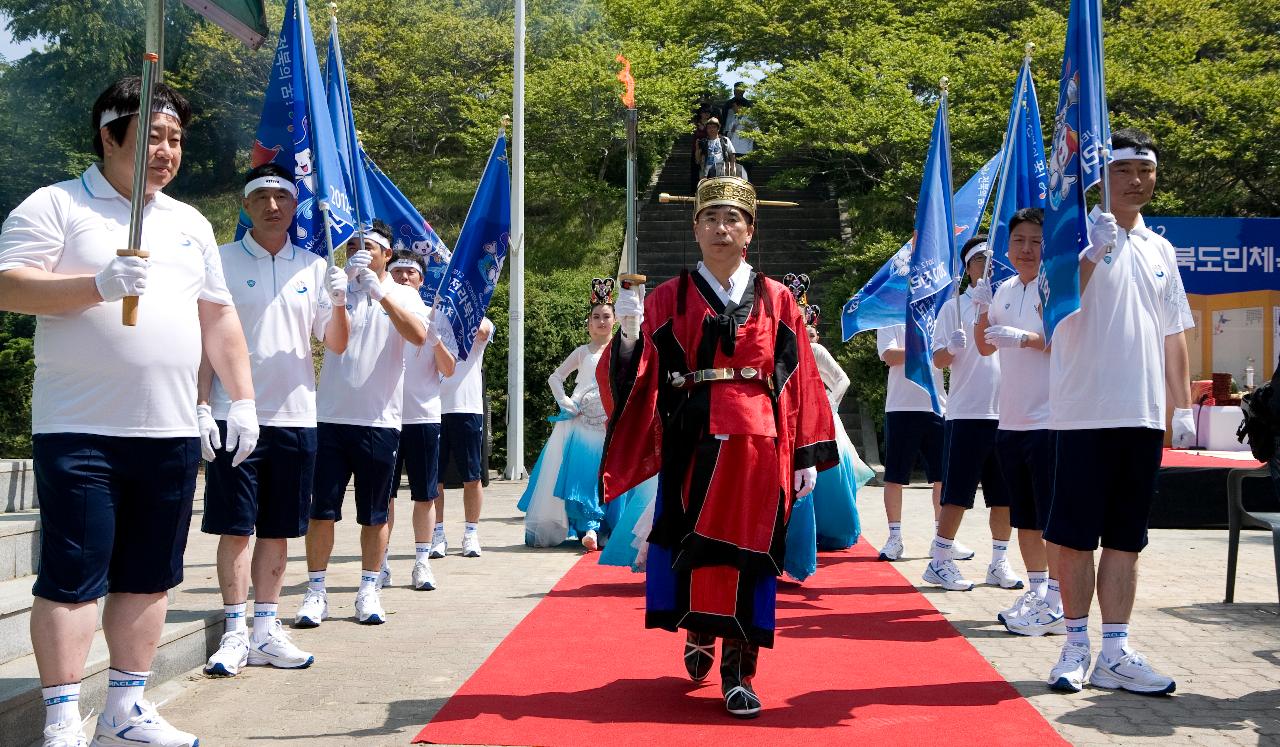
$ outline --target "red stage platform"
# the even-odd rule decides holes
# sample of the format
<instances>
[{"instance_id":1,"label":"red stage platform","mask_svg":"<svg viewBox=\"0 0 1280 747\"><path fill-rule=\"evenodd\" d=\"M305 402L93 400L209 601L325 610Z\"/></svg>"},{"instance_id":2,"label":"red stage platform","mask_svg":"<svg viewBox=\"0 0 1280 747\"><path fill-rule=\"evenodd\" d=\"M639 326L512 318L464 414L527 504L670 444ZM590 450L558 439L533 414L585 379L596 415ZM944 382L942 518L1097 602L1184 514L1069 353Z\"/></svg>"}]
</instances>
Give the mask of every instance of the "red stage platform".
<instances>
[{"instance_id":1,"label":"red stage platform","mask_svg":"<svg viewBox=\"0 0 1280 747\"><path fill-rule=\"evenodd\" d=\"M1218 452L1164 449L1157 484L1158 492L1152 508L1150 526L1154 528L1206 528L1227 526L1226 484L1229 470L1241 468L1250 469L1262 466L1249 452ZM1276 503L1276 498L1269 478L1244 481L1244 500L1247 508L1261 510Z\"/></svg>"}]
</instances>

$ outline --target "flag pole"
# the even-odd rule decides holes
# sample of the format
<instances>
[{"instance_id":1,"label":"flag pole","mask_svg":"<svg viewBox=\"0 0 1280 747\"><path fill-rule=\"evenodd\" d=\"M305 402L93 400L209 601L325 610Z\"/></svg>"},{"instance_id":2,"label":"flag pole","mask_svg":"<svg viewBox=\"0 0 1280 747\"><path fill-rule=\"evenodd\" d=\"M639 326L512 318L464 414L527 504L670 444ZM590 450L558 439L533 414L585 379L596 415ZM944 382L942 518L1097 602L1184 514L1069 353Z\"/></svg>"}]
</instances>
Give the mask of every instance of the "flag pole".
<instances>
[{"instance_id":1,"label":"flag pole","mask_svg":"<svg viewBox=\"0 0 1280 747\"><path fill-rule=\"evenodd\" d=\"M507 461L503 478L510 480L524 479L527 475L524 463L524 192L525 4L525 0L515 0L513 65L514 71L511 146L511 233L508 258L510 268L509 283L509 332L507 426Z\"/></svg>"},{"instance_id":2,"label":"flag pole","mask_svg":"<svg viewBox=\"0 0 1280 747\"><path fill-rule=\"evenodd\" d=\"M959 287L963 273L963 265L957 271L955 256L956 252L954 226L949 227L951 250L948 261L952 266L948 268L952 275L952 295L958 295ZM949 90L949 77L943 76L939 81L940 97L940 107L947 109ZM953 175L950 170L951 164L949 157L947 163L948 168L947 181L949 189L953 181ZM949 124L946 129L947 145L948 153L950 149L949 140ZM954 201L954 195L949 192L945 198L950 202Z\"/></svg>"},{"instance_id":3,"label":"flag pole","mask_svg":"<svg viewBox=\"0 0 1280 747\"><path fill-rule=\"evenodd\" d=\"M1102 208L1103 212L1110 213L1110 199L1109 180L1110 170L1109 113L1106 99L1105 52L1104 36L1102 30L1101 0L1089 0L1096 3L1097 12L1095 16L1098 21L1098 58L1102 98L1102 111L1107 123L1108 142L1099 150L1102 161L1103 180L1101 185Z\"/></svg>"},{"instance_id":4,"label":"flag pole","mask_svg":"<svg viewBox=\"0 0 1280 747\"><path fill-rule=\"evenodd\" d=\"M143 209L146 196L151 113L153 107L155 84L161 81L163 75L161 57L163 45L165 10L164 0L146 0L145 43L141 80L141 88L135 142L133 183L130 198L130 221L127 248L116 251L118 256L134 256L146 258L150 255L141 248ZM122 325L132 327L138 324L138 296L125 296L122 300Z\"/></svg>"}]
</instances>

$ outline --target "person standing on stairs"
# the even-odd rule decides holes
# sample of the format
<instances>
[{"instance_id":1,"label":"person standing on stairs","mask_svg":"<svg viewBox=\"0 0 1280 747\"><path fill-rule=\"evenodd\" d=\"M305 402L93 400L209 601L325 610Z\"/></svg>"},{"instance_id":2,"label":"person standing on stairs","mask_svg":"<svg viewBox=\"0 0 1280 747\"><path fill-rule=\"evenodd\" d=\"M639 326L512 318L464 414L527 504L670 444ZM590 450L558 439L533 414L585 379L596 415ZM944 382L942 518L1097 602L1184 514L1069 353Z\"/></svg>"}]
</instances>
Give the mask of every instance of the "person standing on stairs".
<instances>
[{"instance_id":1,"label":"person standing on stairs","mask_svg":"<svg viewBox=\"0 0 1280 747\"><path fill-rule=\"evenodd\" d=\"M310 344L313 337L338 356L345 350L349 332L346 304L347 278L341 268L327 268L324 258L297 248L288 237L298 200L292 172L272 162L252 169L246 176L241 204L253 227L242 239L219 248L228 287L247 334L261 435L255 452L238 464L217 449L227 434L231 402L225 386L205 360L200 367L198 411L203 455L208 465L202 531L218 536L217 572L224 605L225 633L203 671L211 676L236 676L246 664L294 669L309 667L315 658L293 644L277 615L287 557L288 540L306 535L317 441L315 368ZM252 636L245 621L251 577L254 591ZM256 534L252 556L248 544Z\"/></svg>"},{"instance_id":2,"label":"person standing on stairs","mask_svg":"<svg viewBox=\"0 0 1280 747\"><path fill-rule=\"evenodd\" d=\"M46 709L44 747L86 747L78 704L81 679L99 619L98 598L107 597L101 619L110 658L106 704L97 720L94 744L192 747L198 739L171 726L143 696L167 613L167 591L180 584L201 451L196 408L197 372L204 354L225 386L231 401L226 446L238 464L255 450L258 428L248 350L225 278L212 226L197 210L162 193L179 171L191 109L186 99L163 83L155 83L152 111L140 113L142 79L128 76L112 84L97 98L88 123L99 159L78 178L39 189L9 214L0 230L0 309L37 316L35 381L32 402L33 457L41 518L41 554L31 613L31 637ZM128 244L138 128L147 127L141 243L145 256L118 256ZM122 326L122 298L137 299L137 326Z\"/></svg>"},{"instance_id":3,"label":"person standing on stairs","mask_svg":"<svg viewBox=\"0 0 1280 747\"><path fill-rule=\"evenodd\" d=\"M722 638L721 689L726 710L735 717L756 717L763 706L752 685L761 647L773 647L777 577L781 572L790 507L813 490L819 470L835 466L838 458L831 413L798 307L787 287L752 270L742 257L755 232L756 198L753 186L734 176L702 180L696 196L692 227L703 257L696 268L658 286L646 300L641 289L623 288L615 306L621 329L596 369L600 390L610 417L600 475L602 499L610 502L657 474L659 487L647 561L646 627L686 632L684 663L690 678L699 683L711 673L716 638Z\"/></svg>"}]
</instances>

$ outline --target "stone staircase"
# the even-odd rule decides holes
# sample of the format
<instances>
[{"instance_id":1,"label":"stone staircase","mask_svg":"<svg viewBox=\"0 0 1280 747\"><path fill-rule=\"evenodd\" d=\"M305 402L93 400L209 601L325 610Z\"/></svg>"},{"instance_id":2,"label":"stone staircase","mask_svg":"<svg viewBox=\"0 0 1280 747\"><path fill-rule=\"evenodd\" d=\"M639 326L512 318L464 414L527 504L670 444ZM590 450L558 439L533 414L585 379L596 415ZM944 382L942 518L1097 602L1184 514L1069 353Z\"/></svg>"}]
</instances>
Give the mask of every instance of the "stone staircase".
<instances>
[{"instance_id":1,"label":"stone staircase","mask_svg":"<svg viewBox=\"0 0 1280 747\"><path fill-rule=\"evenodd\" d=\"M40 551L40 525L33 474L29 460L0 460L0 500L4 501L0 519L0 747L24 747L39 742L44 720L39 678L28 632L33 599L31 591ZM194 578L189 564L187 581L170 595L170 607L149 683L149 689L184 674L203 663L214 650L222 629L222 614L215 587L209 590L207 573ZM91 708L100 713L105 696L108 659L105 638L100 628L95 634L87 662L81 696L81 713L87 717ZM198 516L187 548L190 560L192 542L198 542ZM192 586L203 586L199 593L193 593ZM213 558L205 547L203 557Z\"/></svg>"}]
</instances>

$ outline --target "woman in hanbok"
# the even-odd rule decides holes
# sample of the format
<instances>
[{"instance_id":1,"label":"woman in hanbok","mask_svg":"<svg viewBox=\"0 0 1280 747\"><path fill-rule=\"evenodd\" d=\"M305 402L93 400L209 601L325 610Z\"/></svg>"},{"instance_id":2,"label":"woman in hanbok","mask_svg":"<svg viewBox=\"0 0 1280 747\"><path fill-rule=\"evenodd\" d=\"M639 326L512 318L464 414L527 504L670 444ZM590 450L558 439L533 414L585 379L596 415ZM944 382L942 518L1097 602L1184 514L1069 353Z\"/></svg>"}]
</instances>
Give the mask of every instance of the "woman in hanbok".
<instances>
[{"instance_id":1,"label":"woman in hanbok","mask_svg":"<svg viewBox=\"0 0 1280 747\"><path fill-rule=\"evenodd\" d=\"M536 463L518 507L525 512L525 544L534 547L556 546L575 537L589 551L599 550L626 507L626 500L617 500L605 507L600 503L598 473L604 444L606 415L601 403L595 371L602 353L612 338L615 320L612 302L614 280L595 278L592 285L592 300L588 326L590 342L575 349L547 379L560 410L550 418L556 424ZM565 381L570 376L576 376L572 392L566 394Z\"/></svg>"}]
</instances>

